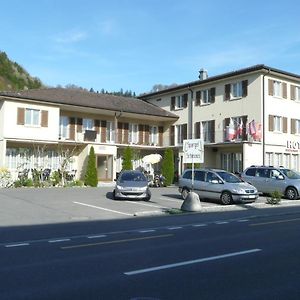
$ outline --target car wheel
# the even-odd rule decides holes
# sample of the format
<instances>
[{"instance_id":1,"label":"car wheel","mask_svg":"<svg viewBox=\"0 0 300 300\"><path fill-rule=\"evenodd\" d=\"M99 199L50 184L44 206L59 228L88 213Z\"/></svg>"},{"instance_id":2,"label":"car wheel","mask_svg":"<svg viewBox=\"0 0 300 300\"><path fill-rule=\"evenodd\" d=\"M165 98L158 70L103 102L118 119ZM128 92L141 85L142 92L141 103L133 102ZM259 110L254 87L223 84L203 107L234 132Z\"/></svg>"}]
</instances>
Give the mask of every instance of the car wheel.
<instances>
[{"instance_id":1,"label":"car wheel","mask_svg":"<svg viewBox=\"0 0 300 300\"><path fill-rule=\"evenodd\" d=\"M181 194L183 200L185 200L187 197L190 191L188 190L190 189L184 188L183 187Z\"/></svg>"},{"instance_id":2,"label":"car wheel","mask_svg":"<svg viewBox=\"0 0 300 300\"><path fill-rule=\"evenodd\" d=\"M113 198L114 200L118 200L118 199L115 194L115 190L113 190Z\"/></svg>"},{"instance_id":3,"label":"car wheel","mask_svg":"<svg viewBox=\"0 0 300 300\"><path fill-rule=\"evenodd\" d=\"M152 196L149 196L144 199L146 201L150 201L151 197Z\"/></svg>"},{"instance_id":4,"label":"car wheel","mask_svg":"<svg viewBox=\"0 0 300 300\"><path fill-rule=\"evenodd\" d=\"M290 200L294 200L298 198L298 194L295 188L291 187L289 187L288 189L287 187L286 193L286 197Z\"/></svg>"},{"instance_id":5,"label":"car wheel","mask_svg":"<svg viewBox=\"0 0 300 300\"><path fill-rule=\"evenodd\" d=\"M224 205L228 205L232 203L232 197L230 192L224 192L221 194L221 198L220 199L222 204Z\"/></svg>"}]
</instances>

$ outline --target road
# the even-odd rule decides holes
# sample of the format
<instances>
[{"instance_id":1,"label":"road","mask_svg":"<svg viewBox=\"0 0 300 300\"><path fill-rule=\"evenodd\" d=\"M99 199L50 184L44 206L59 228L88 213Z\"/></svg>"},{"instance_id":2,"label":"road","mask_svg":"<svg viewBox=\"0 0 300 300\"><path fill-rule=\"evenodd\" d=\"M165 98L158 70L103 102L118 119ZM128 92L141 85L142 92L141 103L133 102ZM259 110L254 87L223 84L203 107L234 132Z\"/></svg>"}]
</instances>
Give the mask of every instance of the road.
<instances>
[{"instance_id":1,"label":"road","mask_svg":"<svg viewBox=\"0 0 300 300\"><path fill-rule=\"evenodd\" d=\"M144 299L300 299L300 281L300 241L299 237L300 223L300 209L294 208L274 211L268 210L255 215L250 211L204 214L195 214L165 217L131 219L26 226L1 229L0 259L1 299Z\"/></svg>"}]
</instances>

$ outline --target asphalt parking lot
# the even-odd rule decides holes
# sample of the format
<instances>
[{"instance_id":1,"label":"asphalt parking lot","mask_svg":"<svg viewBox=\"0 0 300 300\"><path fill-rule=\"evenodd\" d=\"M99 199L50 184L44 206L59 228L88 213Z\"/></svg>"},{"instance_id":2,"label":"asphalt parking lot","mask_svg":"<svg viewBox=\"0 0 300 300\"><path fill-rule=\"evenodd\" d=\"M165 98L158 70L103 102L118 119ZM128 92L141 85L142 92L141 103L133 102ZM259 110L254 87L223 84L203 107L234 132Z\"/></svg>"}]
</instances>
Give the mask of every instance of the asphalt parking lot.
<instances>
[{"instance_id":1,"label":"asphalt parking lot","mask_svg":"<svg viewBox=\"0 0 300 300\"><path fill-rule=\"evenodd\" d=\"M151 188L152 193L152 197L149 202L141 201L135 201L113 200L112 195L113 185L109 184L94 188L34 188L0 189L0 196L1 201L0 212L0 227L10 226L59 223L127 218L141 217L145 216L169 214L165 212L176 212L181 206L183 202L176 186L161 188ZM255 203L246 205L240 204L224 206L216 202L209 202L201 201L202 207L202 212L222 211L233 210L238 210L265 207L266 197L260 197ZM291 201L283 200L284 203L291 204L295 203L300 205L300 201Z\"/></svg>"}]
</instances>

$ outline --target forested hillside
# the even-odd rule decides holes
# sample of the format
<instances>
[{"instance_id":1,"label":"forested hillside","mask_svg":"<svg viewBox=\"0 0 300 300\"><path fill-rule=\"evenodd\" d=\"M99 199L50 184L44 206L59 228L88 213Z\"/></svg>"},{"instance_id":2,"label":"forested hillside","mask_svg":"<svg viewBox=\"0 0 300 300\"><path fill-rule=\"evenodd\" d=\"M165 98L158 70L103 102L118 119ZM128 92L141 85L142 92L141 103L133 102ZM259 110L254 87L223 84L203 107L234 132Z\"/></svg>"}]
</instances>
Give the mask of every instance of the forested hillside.
<instances>
[{"instance_id":1,"label":"forested hillside","mask_svg":"<svg viewBox=\"0 0 300 300\"><path fill-rule=\"evenodd\" d=\"M27 89L33 89L42 87L41 81L37 78L31 76L25 69L15 62L11 61L8 57L5 52L0 52L0 91L15 91Z\"/></svg>"}]
</instances>

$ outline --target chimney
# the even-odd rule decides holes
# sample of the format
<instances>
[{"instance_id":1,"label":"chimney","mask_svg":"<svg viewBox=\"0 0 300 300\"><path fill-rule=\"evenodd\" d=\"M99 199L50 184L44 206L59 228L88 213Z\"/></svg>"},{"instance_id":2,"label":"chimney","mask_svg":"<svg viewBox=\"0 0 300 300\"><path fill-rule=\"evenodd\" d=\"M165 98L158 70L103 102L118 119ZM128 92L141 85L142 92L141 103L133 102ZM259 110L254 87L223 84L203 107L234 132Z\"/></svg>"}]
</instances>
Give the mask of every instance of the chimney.
<instances>
[{"instance_id":1,"label":"chimney","mask_svg":"<svg viewBox=\"0 0 300 300\"><path fill-rule=\"evenodd\" d=\"M207 70L206 70L202 68L201 68L199 72L199 79L201 80L205 80L209 77L208 76Z\"/></svg>"}]
</instances>

